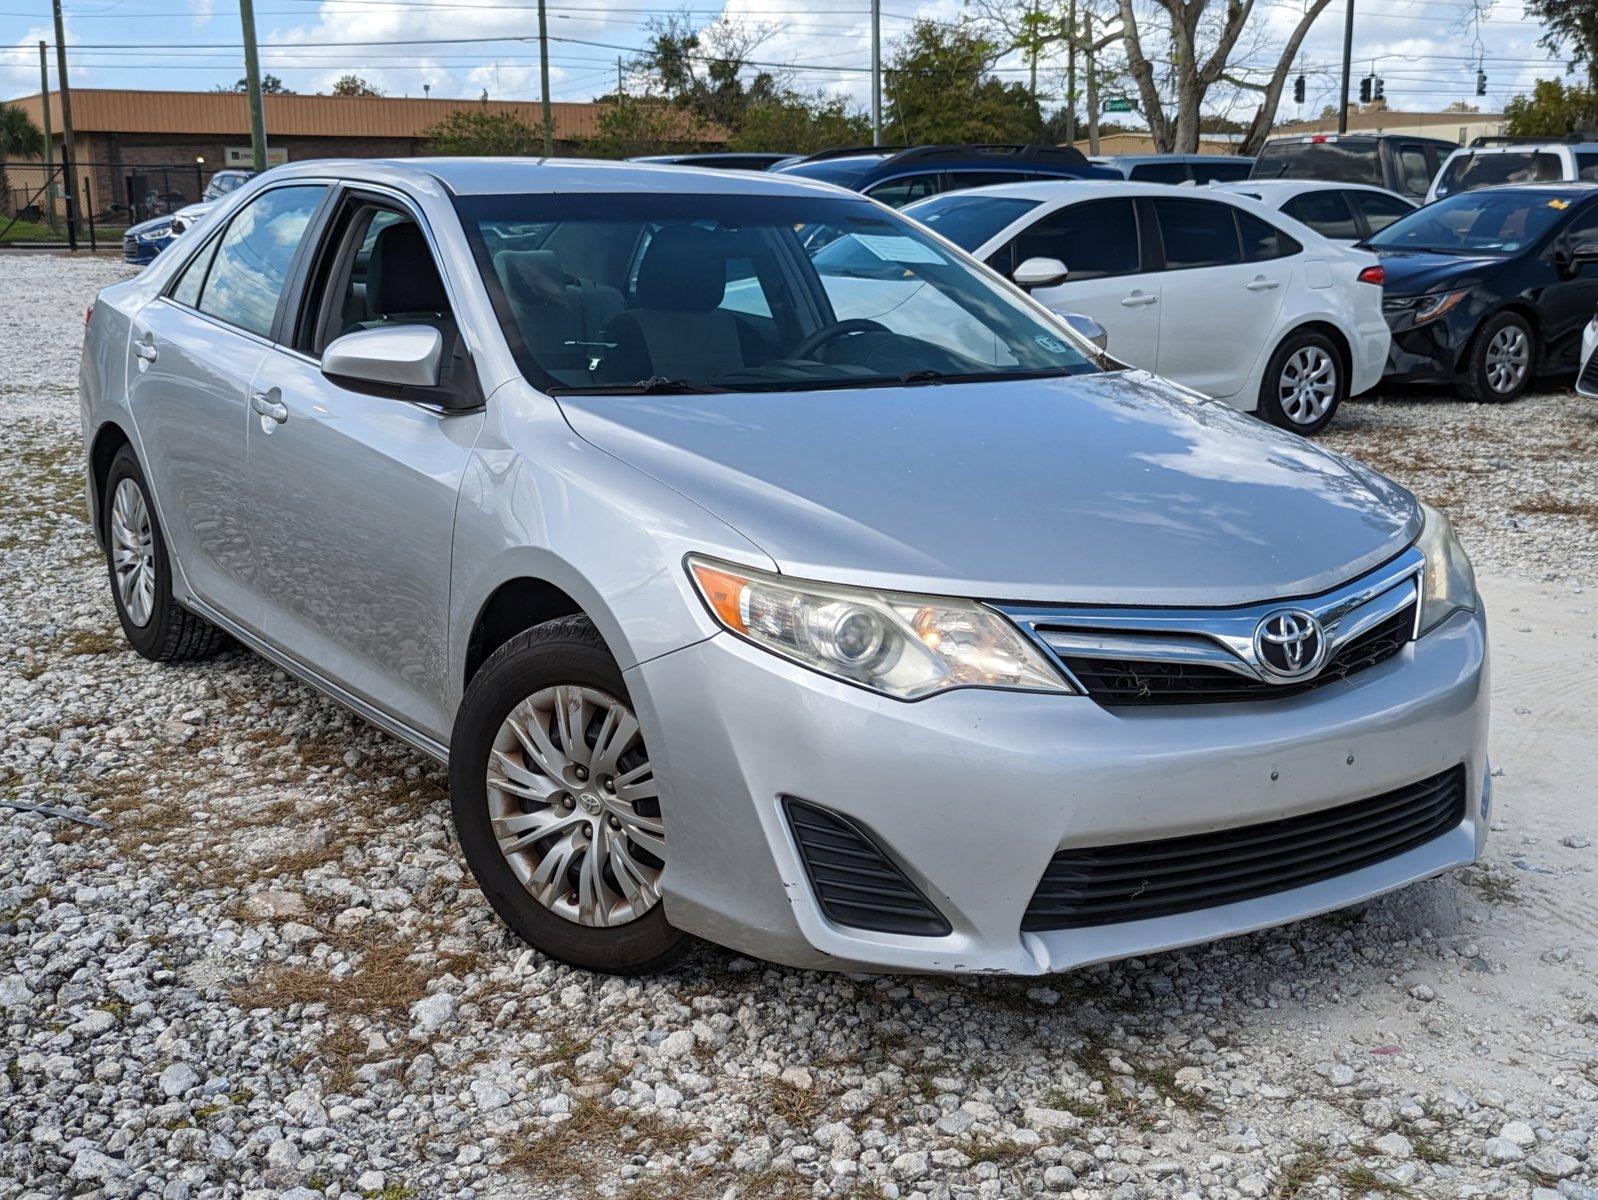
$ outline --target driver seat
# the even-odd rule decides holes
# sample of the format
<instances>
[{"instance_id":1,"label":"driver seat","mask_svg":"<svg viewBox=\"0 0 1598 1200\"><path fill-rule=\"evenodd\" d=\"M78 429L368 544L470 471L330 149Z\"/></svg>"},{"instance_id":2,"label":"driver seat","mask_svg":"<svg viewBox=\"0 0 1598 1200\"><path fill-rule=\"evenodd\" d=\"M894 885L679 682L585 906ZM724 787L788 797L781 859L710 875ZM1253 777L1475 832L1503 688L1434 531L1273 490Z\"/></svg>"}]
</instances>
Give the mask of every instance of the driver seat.
<instances>
[{"instance_id":1,"label":"driver seat","mask_svg":"<svg viewBox=\"0 0 1598 1200\"><path fill-rule=\"evenodd\" d=\"M724 300L728 260L735 254L734 235L691 225L667 225L655 231L641 261L634 291L634 306L614 317L609 332L616 348L606 356L604 373L612 382L632 382L653 377L706 381L723 373L745 368L762 357L758 337L733 313L718 307Z\"/></svg>"}]
</instances>

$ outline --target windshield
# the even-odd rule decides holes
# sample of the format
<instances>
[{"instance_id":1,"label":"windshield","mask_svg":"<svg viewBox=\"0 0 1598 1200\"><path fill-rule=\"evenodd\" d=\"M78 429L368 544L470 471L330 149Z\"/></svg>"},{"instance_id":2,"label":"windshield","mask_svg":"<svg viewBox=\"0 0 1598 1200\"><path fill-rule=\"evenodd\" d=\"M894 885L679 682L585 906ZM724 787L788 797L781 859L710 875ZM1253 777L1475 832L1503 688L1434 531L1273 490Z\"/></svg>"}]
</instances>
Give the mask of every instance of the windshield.
<instances>
[{"instance_id":1,"label":"windshield","mask_svg":"<svg viewBox=\"0 0 1598 1200\"><path fill-rule=\"evenodd\" d=\"M905 208L905 215L925 225L968 252L973 252L1018 218L1038 205L1039 201L1021 198L971 195L954 192L922 201Z\"/></svg>"},{"instance_id":2,"label":"windshield","mask_svg":"<svg viewBox=\"0 0 1598 1200\"><path fill-rule=\"evenodd\" d=\"M1497 151L1485 153L1461 153L1453 155L1445 165L1436 183L1437 198L1471 189L1500 184L1556 181L1562 178L1562 165L1557 154L1527 150L1523 151Z\"/></svg>"},{"instance_id":3,"label":"windshield","mask_svg":"<svg viewBox=\"0 0 1598 1200\"><path fill-rule=\"evenodd\" d=\"M1571 206L1571 199L1541 191L1469 191L1436 201L1405 216L1373 235L1366 245L1386 249L1427 251L1459 255L1508 255L1527 248L1558 223Z\"/></svg>"},{"instance_id":4,"label":"windshield","mask_svg":"<svg viewBox=\"0 0 1598 1200\"><path fill-rule=\"evenodd\" d=\"M551 391L746 391L919 384L1096 371L1088 349L1012 290L939 244L913 224L855 197L637 193L463 196L455 202L509 344L532 383Z\"/></svg>"},{"instance_id":5,"label":"windshield","mask_svg":"<svg viewBox=\"0 0 1598 1200\"><path fill-rule=\"evenodd\" d=\"M1253 179L1309 179L1348 183L1383 184L1379 155L1375 142L1266 143L1250 173Z\"/></svg>"}]
</instances>

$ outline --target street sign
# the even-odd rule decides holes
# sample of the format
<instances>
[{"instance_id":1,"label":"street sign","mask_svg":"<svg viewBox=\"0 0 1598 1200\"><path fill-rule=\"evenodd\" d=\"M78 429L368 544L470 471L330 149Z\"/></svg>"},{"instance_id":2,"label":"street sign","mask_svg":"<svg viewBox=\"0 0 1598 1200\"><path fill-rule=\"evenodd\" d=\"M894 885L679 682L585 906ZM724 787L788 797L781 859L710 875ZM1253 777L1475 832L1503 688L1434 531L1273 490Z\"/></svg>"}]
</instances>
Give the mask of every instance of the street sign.
<instances>
[{"instance_id":1,"label":"street sign","mask_svg":"<svg viewBox=\"0 0 1598 1200\"><path fill-rule=\"evenodd\" d=\"M1132 99L1121 97L1113 97L1106 100L1102 110L1107 113L1131 113L1134 109Z\"/></svg>"}]
</instances>

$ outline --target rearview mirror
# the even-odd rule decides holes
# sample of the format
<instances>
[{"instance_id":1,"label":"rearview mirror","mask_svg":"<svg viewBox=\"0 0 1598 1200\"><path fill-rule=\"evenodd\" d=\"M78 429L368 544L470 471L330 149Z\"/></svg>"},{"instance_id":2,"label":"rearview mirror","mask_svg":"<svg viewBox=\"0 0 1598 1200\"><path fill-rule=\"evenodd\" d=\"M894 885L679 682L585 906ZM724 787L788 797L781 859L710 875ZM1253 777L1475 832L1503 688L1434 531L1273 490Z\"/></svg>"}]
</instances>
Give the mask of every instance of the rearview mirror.
<instances>
[{"instance_id":1,"label":"rearview mirror","mask_svg":"<svg viewBox=\"0 0 1598 1200\"><path fill-rule=\"evenodd\" d=\"M381 390L405 388L436 388L439 384L443 342L440 332L430 325L387 325L346 334L328 344L321 359L321 373L334 381L356 386L358 390Z\"/></svg>"},{"instance_id":2,"label":"rearview mirror","mask_svg":"<svg viewBox=\"0 0 1598 1200\"><path fill-rule=\"evenodd\" d=\"M1058 259L1045 257L1033 257L1024 261L1014 270L1012 277L1015 283L1025 289L1051 286L1061 282L1068 276L1068 270L1065 264Z\"/></svg>"},{"instance_id":3,"label":"rearview mirror","mask_svg":"<svg viewBox=\"0 0 1598 1200\"><path fill-rule=\"evenodd\" d=\"M1107 350L1108 333L1095 319L1085 315L1076 313L1061 313L1059 318L1076 333L1100 350Z\"/></svg>"}]
</instances>

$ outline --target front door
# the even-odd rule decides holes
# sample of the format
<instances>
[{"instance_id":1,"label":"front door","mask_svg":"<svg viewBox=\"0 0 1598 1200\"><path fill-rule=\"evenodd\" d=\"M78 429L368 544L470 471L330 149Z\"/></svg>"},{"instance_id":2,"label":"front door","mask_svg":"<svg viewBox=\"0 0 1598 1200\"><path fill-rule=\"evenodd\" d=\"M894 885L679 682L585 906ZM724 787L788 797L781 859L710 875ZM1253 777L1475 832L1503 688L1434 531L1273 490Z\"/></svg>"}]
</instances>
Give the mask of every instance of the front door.
<instances>
[{"instance_id":1,"label":"front door","mask_svg":"<svg viewBox=\"0 0 1598 1200\"><path fill-rule=\"evenodd\" d=\"M268 410L248 423L248 492L253 552L251 578L257 608L251 619L269 639L359 698L441 743L449 741L448 633L451 554L456 497L483 416L356 391L332 382L318 369L322 349L341 333L388 324L429 324L445 335L447 359L457 336L448 296L416 215L397 203L349 196L331 221L294 328L263 360L251 388Z\"/></svg>"},{"instance_id":2,"label":"front door","mask_svg":"<svg viewBox=\"0 0 1598 1200\"><path fill-rule=\"evenodd\" d=\"M1575 262L1570 254L1577 243L1598 239L1598 205L1577 214L1555 240L1550 253L1545 255L1550 281L1541 304L1539 336L1542 341L1539 369L1550 371L1575 370L1579 365L1581 331L1598 309L1598 261Z\"/></svg>"},{"instance_id":3,"label":"front door","mask_svg":"<svg viewBox=\"0 0 1598 1200\"><path fill-rule=\"evenodd\" d=\"M146 306L133 323L129 351L129 398L140 443L141 462L150 480L164 530L189 588L202 600L235 617L247 604L245 578L250 530L242 503L250 381L267 351L286 278L303 233L326 191L321 184L270 189L248 204L184 267L165 296Z\"/></svg>"}]
</instances>

